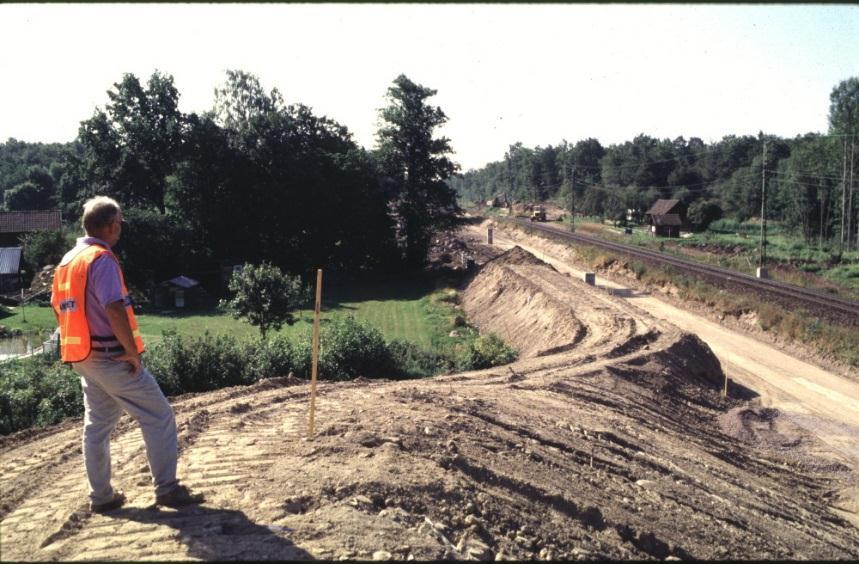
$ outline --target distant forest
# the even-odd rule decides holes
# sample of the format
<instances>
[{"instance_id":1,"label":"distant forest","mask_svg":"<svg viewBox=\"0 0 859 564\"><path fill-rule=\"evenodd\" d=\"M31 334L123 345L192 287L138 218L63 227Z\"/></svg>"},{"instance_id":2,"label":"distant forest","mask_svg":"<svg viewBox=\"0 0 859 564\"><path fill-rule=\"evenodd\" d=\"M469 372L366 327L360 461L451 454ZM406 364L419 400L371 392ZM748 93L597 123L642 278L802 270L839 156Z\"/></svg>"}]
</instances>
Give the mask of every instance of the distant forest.
<instances>
[{"instance_id":1,"label":"distant forest","mask_svg":"<svg viewBox=\"0 0 859 564\"><path fill-rule=\"evenodd\" d=\"M509 200L531 201L553 201L568 209L574 204L576 213L621 220L630 208L640 217L658 198L676 198L688 205L690 222L697 228L704 228L710 221L724 217L742 221L761 216L762 173L766 174L766 218L781 221L785 227L804 236L807 241L841 240L843 218L845 242L856 244L858 196L851 190L857 157L855 149L859 127L859 78L851 78L836 85L830 96L828 135L810 133L787 139L761 133L757 136L728 136L710 145L697 138L658 139L642 134L625 143L606 147L594 138L572 144L565 141L555 146L528 148L519 143L512 145L502 159L454 178L450 182L461 198L479 202L506 194Z\"/></svg>"},{"instance_id":2,"label":"distant forest","mask_svg":"<svg viewBox=\"0 0 859 564\"><path fill-rule=\"evenodd\" d=\"M215 104L209 112L184 114L178 110L179 94L170 75L154 73L145 84L128 73L107 92L106 104L81 122L78 137L70 143L29 143L10 139L0 145L0 189L5 210L61 209L67 222L78 223L82 201L98 193L113 196L125 207L127 226L118 250L133 284L143 287L176 275L212 272L220 262L269 262L289 272L306 274L319 267L349 273L421 267L434 230L455 226L459 210L455 196L477 202L505 194L512 200L552 201L583 214L621 220L631 208L639 217L658 198L679 198L687 204L690 223L699 230L721 217L742 221L760 217L762 172L766 173L767 216L812 243L857 242L859 197L852 188L856 161L855 141L859 130L859 77L842 81L831 91L828 134L805 134L789 140L772 135L728 136L710 145L697 138L661 140L642 134L629 142L603 147L596 138L533 149L515 143L499 161L461 175L451 157L450 141L433 135L448 119L442 110L426 102L436 92L399 75L387 90L387 106L381 110L377 149L370 151L357 145L346 127L299 104L286 105L276 88L266 92L257 77L242 71L228 71L225 83L215 89ZM30 238L25 254L30 271L57 259L69 241L47 234Z\"/></svg>"},{"instance_id":3,"label":"distant forest","mask_svg":"<svg viewBox=\"0 0 859 564\"><path fill-rule=\"evenodd\" d=\"M356 144L347 128L301 104L286 104L278 90L265 91L257 77L244 71L228 71L225 84L215 89L215 105L209 112L184 114L178 110L179 95L172 76L155 72L146 83L128 73L107 92L106 104L81 122L78 137L71 143L28 143L11 139L0 145L0 186L5 211L61 208L66 223L79 223L82 202L96 194L110 195L122 204L127 225L117 249L131 281L140 288L177 275L218 271L218 263L270 262L289 272L306 274L316 268L350 273L421 266L433 232L456 223L459 211L455 193L446 182L459 168L447 157L451 152L448 140L432 133L448 119L441 109L426 103L436 92L399 75L387 90L386 105L380 112L377 149L369 152ZM48 233L26 240L38 256L29 260L31 270L59 258L68 243L66 235Z\"/></svg>"}]
</instances>

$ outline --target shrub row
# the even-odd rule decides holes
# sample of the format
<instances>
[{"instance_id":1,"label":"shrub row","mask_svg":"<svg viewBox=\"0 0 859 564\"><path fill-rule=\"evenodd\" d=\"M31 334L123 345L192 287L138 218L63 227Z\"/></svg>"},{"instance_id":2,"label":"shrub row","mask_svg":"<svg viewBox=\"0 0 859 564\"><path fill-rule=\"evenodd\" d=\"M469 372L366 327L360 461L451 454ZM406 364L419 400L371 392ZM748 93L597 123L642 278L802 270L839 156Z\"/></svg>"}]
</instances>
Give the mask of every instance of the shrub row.
<instances>
[{"instance_id":1,"label":"shrub row","mask_svg":"<svg viewBox=\"0 0 859 564\"><path fill-rule=\"evenodd\" d=\"M250 384L263 378L292 374L307 378L311 370L311 329L292 339L278 333L265 340L259 337L242 340L226 335L205 334L195 338L184 337L172 332L165 332L163 341L153 346L144 356L144 364L156 378L166 395L203 392L230 386ZM463 370L486 368L514 361L517 354L495 335L480 336L469 342L458 356L424 350L414 343L399 341L386 343L381 333L370 325L347 316L326 321L322 329L318 376L322 379L345 380L360 376L397 379L429 376L454 369ZM81 415L84 409L78 375L62 364L35 357L0 364L0 433L7 434L23 428L53 424L67 417Z\"/></svg>"},{"instance_id":2,"label":"shrub row","mask_svg":"<svg viewBox=\"0 0 859 564\"><path fill-rule=\"evenodd\" d=\"M6 434L29 427L55 424L68 417L81 415L84 411L82 393L78 375L62 364L41 356L24 359L8 361L0 364L0 434Z\"/></svg>"}]
</instances>

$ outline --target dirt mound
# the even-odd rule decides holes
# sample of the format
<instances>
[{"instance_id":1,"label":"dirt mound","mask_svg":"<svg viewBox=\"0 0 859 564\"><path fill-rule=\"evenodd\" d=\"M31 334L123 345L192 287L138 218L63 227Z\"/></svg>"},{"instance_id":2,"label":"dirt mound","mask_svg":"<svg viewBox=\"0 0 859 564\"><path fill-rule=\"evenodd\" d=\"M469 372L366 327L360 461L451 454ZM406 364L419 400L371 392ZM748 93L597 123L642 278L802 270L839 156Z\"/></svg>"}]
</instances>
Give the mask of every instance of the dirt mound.
<instances>
[{"instance_id":1,"label":"dirt mound","mask_svg":"<svg viewBox=\"0 0 859 564\"><path fill-rule=\"evenodd\" d=\"M556 272L553 268L517 246L484 265L462 294L462 303L471 321L479 327L490 328L515 347L523 358L540 356L549 351L557 352L571 348L584 337L586 330L571 307L546 293L524 273L512 267L531 266Z\"/></svg>"},{"instance_id":2,"label":"dirt mound","mask_svg":"<svg viewBox=\"0 0 859 564\"><path fill-rule=\"evenodd\" d=\"M324 382L318 388L316 437L307 438L308 384L296 379L272 379L253 386L173 399L180 436L179 476L207 496L205 505L173 511L155 509L143 444L137 427L126 417L116 430L112 450L115 485L127 491L128 505L105 516L87 512L79 427L63 426L4 447L0 479L3 560L139 560L452 559L858 559L859 530L829 508L851 473L832 459L809 465L779 449L764 448L747 437L788 436L779 418L764 410L748 416L746 401L721 395L721 368L701 340L647 317L620 300L563 275L518 250L485 265L463 293L467 310L483 329L501 333L526 353L514 365L424 380ZM812 460L810 436L790 448ZM839 501L843 512L852 511L852 497Z\"/></svg>"},{"instance_id":3,"label":"dirt mound","mask_svg":"<svg viewBox=\"0 0 859 564\"><path fill-rule=\"evenodd\" d=\"M470 256L469 250L459 237L452 231L447 231L436 234L431 240L427 256L428 262L431 267L438 268L447 267L453 269L466 269L466 264L462 257Z\"/></svg>"},{"instance_id":4,"label":"dirt mound","mask_svg":"<svg viewBox=\"0 0 859 564\"><path fill-rule=\"evenodd\" d=\"M793 446L801 439L792 436L786 437L776 430L776 420L780 414L777 409L769 408L744 406L735 408L719 417L720 428L726 434L747 442L759 444L781 446Z\"/></svg>"},{"instance_id":5,"label":"dirt mound","mask_svg":"<svg viewBox=\"0 0 859 564\"><path fill-rule=\"evenodd\" d=\"M53 280L55 265L46 265L39 271L35 275L32 280L30 288L30 292L45 291L49 291Z\"/></svg>"},{"instance_id":6,"label":"dirt mound","mask_svg":"<svg viewBox=\"0 0 859 564\"><path fill-rule=\"evenodd\" d=\"M540 265L555 270L554 268L517 245L509 250L502 253L490 261L495 264L526 265Z\"/></svg>"}]
</instances>

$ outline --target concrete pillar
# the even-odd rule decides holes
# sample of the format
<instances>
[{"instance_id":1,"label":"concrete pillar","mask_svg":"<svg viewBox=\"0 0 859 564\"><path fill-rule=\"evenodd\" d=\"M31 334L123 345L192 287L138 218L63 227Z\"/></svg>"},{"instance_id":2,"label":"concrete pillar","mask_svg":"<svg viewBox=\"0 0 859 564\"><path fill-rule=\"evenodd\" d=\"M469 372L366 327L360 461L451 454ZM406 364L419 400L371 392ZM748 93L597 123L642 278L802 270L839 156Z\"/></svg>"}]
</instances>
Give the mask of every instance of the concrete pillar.
<instances>
[{"instance_id":1,"label":"concrete pillar","mask_svg":"<svg viewBox=\"0 0 859 564\"><path fill-rule=\"evenodd\" d=\"M585 273L584 278L585 282L590 285L595 285L595 273L593 272L589 272Z\"/></svg>"}]
</instances>

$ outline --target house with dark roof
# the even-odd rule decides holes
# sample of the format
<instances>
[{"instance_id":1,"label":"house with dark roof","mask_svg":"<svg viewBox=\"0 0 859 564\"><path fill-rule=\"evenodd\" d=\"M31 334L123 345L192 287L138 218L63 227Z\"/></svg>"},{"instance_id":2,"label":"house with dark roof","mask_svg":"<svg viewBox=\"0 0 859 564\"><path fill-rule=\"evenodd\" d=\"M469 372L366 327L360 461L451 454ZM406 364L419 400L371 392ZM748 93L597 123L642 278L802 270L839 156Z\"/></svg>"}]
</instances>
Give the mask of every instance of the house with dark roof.
<instances>
[{"instance_id":1,"label":"house with dark roof","mask_svg":"<svg viewBox=\"0 0 859 564\"><path fill-rule=\"evenodd\" d=\"M18 245L21 236L28 233L47 230L58 230L62 228L62 221L61 210L35 210L0 212L0 246L12 247Z\"/></svg>"},{"instance_id":2,"label":"house with dark roof","mask_svg":"<svg viewBox=\"0 0 859 564\"><path fill-rule=\"evenodd\" d=\"M686 225L686 207L679 199L658 199L645 214L645 218L651 226L650 231L652 236L658 236L679 237L681 231Z\"/></svg>"}]
</instances>

